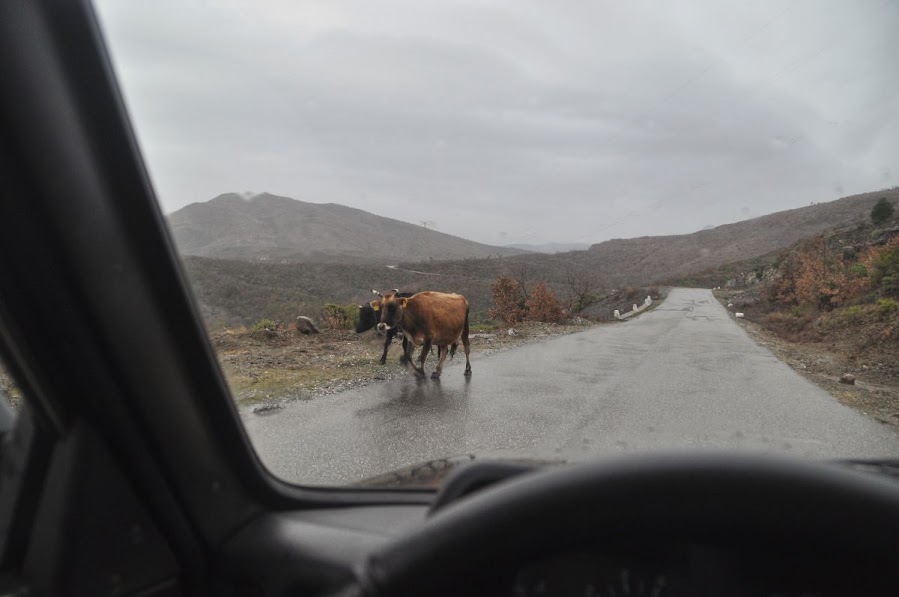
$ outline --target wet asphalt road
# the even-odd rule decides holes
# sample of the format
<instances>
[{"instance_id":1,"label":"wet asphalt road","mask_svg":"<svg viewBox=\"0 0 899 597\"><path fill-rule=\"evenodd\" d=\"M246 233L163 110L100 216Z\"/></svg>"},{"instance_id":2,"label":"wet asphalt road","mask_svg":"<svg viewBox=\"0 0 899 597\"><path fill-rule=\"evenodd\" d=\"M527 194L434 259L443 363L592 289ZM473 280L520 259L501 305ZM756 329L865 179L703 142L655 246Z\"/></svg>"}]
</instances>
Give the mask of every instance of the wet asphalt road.
<instances>
[{"instance_id":1,"label":"wet asphalt road","mask_svg":"<svg viewBox=\"0 0 899 597\"><path fill-rule=\"evenodd\" d=\"M899 456L899 438L884 426L839 403L752 341L708 290L674 289L662 306L631 321L608 325L487 356L472 355L473 377L463 378L464 357L445 369L441 381L406 378L290 405L267 416L242 413L248 432L264 463L276 474L290 481L314 484L346 484L427 460L461 455L576 460L600 454L667 449L736 449L740 451L786 453L818 458Z\"/></svg>"}]
</instances>

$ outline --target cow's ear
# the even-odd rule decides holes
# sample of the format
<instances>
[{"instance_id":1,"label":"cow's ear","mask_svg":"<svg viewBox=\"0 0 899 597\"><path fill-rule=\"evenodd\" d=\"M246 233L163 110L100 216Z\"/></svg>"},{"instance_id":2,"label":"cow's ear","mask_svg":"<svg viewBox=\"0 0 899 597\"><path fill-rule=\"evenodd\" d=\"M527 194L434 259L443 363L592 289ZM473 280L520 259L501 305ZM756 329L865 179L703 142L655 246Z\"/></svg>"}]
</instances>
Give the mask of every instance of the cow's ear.
<instances>
[{"instance_id":1,"label":"cow's ear","mask_svg":"<svg viewBox=\"0 0 899 597\"><path fill-rule=\"evenodd\" d=\"M406 297L401 297L399 300L399 304L401 308L406 308L407 304L408 301Z\"/></svg>"},{"instance_id":2,"label":"cow's ear","mask_svg":"<svg viewBox=\"0 0 899 597\"><path fill-rule=\"evenodd\" d=\"M374 300L370 302L370 306L371 306L373 310L377 311L381 308L380 307L379 301L375 300Z\"/></svg>"}]
</instances>

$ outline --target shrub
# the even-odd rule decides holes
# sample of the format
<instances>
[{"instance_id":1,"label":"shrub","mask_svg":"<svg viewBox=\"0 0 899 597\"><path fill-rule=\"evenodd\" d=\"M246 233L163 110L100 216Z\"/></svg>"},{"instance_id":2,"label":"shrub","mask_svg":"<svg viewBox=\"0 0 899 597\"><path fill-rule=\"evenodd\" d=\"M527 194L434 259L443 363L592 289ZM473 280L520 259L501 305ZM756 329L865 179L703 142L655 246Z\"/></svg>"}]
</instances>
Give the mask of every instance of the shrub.
<instances>
[{"instance_id":1,"label":"shrub","mask_svg":"<svg viewBox=\"0 0 899 597\"><path fill-rule=\"evenodd\" d=\"M893 217L895 212L893 205L884 197L881 197L872 209L870 215L871 221L875 224L881 224L887 221Z\"/></svg>"},{"instance_id":2,"label":"shrub","mask_svg":"<svg viewBox=\"0 0 899 597\"><path fill-rule=\"evenodd\" d=\"M840 312L840 318L847 323L855 323L863 318L865 311L861 306L854 305L849 307L848 307Z\"/></svg>"},{"instance_id":3,"label":"shrub","mask_svg":"<svg viewBox=\"0 0 899 597\"><path fill-rule=\"evenodd\" d=\"M352 320L348 320L345 310L340 305L329 303L322 308L321 313L322 320L326 325L332 329L346 329L351 324Z\"/></svg>"},{"instance_id":4,"label":"shrub","mask_svg":"<svg viewBox=\"0 0 899 597\"><path fill-rule=\"evenodd\" d=\"M868 277L869 272L863 263L855 263L848 269L849 273L852 277L859 278L863 278Z\"/></svg>"},{"instance_id":5,"label":"shrub","mask_svg":"<svg viewBox=\"0 0 899 597\"><path fill-rule=\"evenodd\" d=\"M899 295L899 246L893 246L879 254L873 264L873 270L871 273L871 279L875 287L879 287L888 294Z\"/></svg>"},{"instance_id":6,"label":"shrub","mask_svg":"<svg viewBox=\"0 0 899 597\"><path fill-rule=\"evenodd\" d=\"M351 304L343 306L331 303L324 305L321 311L322 320L330 329L353 329L359 313L359 306L355 304Z\"/></svg>"},{"instance_id":7,"label":"shrub","mask_svg":"<svg viewBox=\"0 0 899 597\"><path fill-rule=\"evenodd\" d=\"M353 328L357 319L358 319L360 307L356 304L350 304L342 307L345 323L345 327L349 329Z\"/></svg>"},{"instance_id":8,"label":"shrub","mask_svg":"<svg viewBox=\"0 0 899 597\"><path fill-rule=\"evenodd\" d=\"M489 314L491 317L503 320L506 324L511 325L524 319L526 312L521 306L522 298L522 293L519 283L508 277L502 276L498 276L491 286L494 308L490 309Z\"/></svg>"},{"instance_id":9,"label":"shrub","mask_svg":"<svg viewBox=\"0 0 899 597\"><path fill-rule=\"evenodd\" d=\"M887 318L892 316L899 312L899 302L891 298L880 298L876 304L876 308L878 315L882 318Z\"/></svg>"},{"instance_id":10,"label":"shrub","mask_svg":"<svg viewBox=\"0 0 899 597\"><path fill-rule=\"evenodd\" d=\"M252 326L251 331L255 332L266 331L276 331L277 327L277 323L272 320L267 318L263 318L256 323Z\"/></svg>"},{"instance_id":11,"label":"shrub","mask_svg":"<svg viewBox=\"0 0 899 597\"><path fill-rule=\"evenodd\" d=\"M541 281L535 286L527 303L528 311L528 318L535 321L551 323L559 323L564 317L560 302L554 292L547 287L545 282Z\"/></svg>"},{"instance_id":12,"label":"shrub","mask_svg":"<svg viewBox=\"0 0 899 597\"><path fill-rule=\"evenodd\" d=\"M789 254L780 265L776 274L765 287L764 297L771 302L783 305L807 305L815 308L830 309L846 304L870 290L873 282L873 270L879 255L884 251L885 247L869 247L860 252L855 252L853 261L847 260L845 252L840 260L828 246L824 237L819 236L804 243Z\"/></svg>"}]
</instances>

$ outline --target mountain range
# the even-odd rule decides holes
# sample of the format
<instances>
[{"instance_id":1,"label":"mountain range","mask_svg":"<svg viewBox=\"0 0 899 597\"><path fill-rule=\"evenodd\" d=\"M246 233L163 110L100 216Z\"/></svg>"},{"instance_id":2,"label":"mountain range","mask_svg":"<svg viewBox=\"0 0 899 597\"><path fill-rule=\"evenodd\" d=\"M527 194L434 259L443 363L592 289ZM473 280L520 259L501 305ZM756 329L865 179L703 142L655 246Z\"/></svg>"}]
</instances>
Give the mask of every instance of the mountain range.
<instances>
[{"instance_id":1,"label":"mountain range","mask_svg":"<svg viewBox=\"0 0 899 597\"><path fill-rule=\"evenodd\" d=\"M899 200L899 187L784 211L689 234L609 240L580 250L549 254L483 245L402 222L337 205L316 205L265 194L248 200L239 195L223 195L209 202L190 205L168 217L204 317L211 325L251 323L263 317L290 320L300 312L316 313L323 303L358 303L367 299L371 288L400 288L412 292L427 289L464 293L475 311L485 313L491 304L491 285L498 275L511 275L529 288L542 279L564 297L573 280L588 281L595 288L612 289L699 280L709 283L718 267L741 270L751 259L776 259L776 253L816 234L843 230L848 234L870 219L871 208L881 196L896 204Z\"/></svg>"}]
</instances>

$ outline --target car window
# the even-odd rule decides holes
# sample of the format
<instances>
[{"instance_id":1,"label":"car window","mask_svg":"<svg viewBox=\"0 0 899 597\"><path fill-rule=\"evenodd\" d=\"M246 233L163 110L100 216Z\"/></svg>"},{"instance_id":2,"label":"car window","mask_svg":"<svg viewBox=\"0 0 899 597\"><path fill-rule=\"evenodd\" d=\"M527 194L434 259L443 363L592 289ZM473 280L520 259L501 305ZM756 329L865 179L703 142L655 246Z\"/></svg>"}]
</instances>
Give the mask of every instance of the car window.
<instances>
[{"instance_id":1,"label":"car window","mask_svg":"<svg viewBox=\"0 0 899 597\"><path fill-rule=\"evenodd\" d=\"M130 2L95 0L97 14L144 159L222 373L253 445L270 472L293 483L348 487L434 487L457 465L481 458L554 466L607 454L656 451L730 450L831 458L884 459L899 456L899 224L897 39L899 7L892 1L615 3L463 2Z\"/></svg>"}]
</instances>

